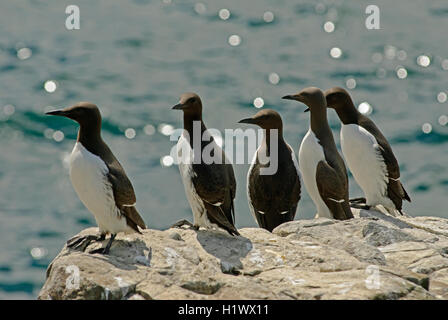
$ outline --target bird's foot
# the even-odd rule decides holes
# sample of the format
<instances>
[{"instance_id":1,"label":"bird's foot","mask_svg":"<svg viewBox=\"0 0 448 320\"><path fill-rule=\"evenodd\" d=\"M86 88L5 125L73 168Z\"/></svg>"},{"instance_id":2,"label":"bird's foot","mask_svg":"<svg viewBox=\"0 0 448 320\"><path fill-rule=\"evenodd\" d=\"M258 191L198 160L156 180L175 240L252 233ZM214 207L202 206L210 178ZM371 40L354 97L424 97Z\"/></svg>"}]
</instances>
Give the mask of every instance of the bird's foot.
<instances>
[{"instance_id":1,"label":"bird's foot","mask_svg":"<svg viewBox=\"0 0 448 320\"><path fill-rule=\"evenodd\" d=\"M358 203L354 202L356 203L350 203L350 207L353 208L367 210L369 210L373 207L364 203Z\"/></svg>"},{"instance_id":2,"label":"bird's foot","mask_svg":"<svg viewBox=\"0 0 448 320\"><path fill-rule=\"evenodd\" d=\"M366 203L366 198L360 197L358 198L349 199L349 203L351 204L352 203Z\"/></svg>"},{"instance_id":3,"label":"bird's foot","mask_svg":"<svg viewBox=\"0 0 448 320\"><path fill-rule=\"evenodd\" d=\"M106 248L100 247L102 248L100 248L93 250L89 251L89 254L102 254L106 255L110 253L108 252L111 250L106 251Z\"/></svg>"},{"instance_id":4,"label":"bird's foot","mask_svg":"<svg viewBox=\"0 0 448 320\"><path fill-rule=\"evenodd\" d=\"M107 243L106 247L102 248L103 247L93 250L89 251L90 254L94 254L98 253L99 254L107 255L109 254L112 243L114 240L116 236L116 234L111 234L111 236L108 243Z\"/></svg>"},{"instance_id":5,"label":"bird's foot","mask_svg":"<svg viewBox=\"0 0 448 320\"><path fill-rule=\"evenodd\" d=\"M170 226L170 228L178 228L182 229L183 226L187 226L192 229L197 230L195 231L199 230L199 227L195 225L192 224L192 223L185 219L183 219L179 221Z\"/></svg>"},{"instance_id":6,"label":"bird's foot","mask_svg":"<svg viewBox=\"0 0 448 320\"><path fill-rule=\"evenodd\" d=\"M103 241L105 238L105 236L106 235L103 234L99 235L75 236L70 239L66 242L66 246L69 248L74 250L85 251L88 246L89 246L91 242L96 241Z\"/></svg>"}]
</instances>

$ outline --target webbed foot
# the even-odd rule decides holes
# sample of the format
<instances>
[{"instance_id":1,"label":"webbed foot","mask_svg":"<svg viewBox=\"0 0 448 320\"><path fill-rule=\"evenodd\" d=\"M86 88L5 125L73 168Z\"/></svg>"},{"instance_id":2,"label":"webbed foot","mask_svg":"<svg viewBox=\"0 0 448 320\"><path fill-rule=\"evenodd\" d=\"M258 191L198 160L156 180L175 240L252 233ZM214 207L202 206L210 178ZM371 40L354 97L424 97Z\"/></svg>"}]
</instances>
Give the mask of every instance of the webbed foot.
<instances>
[{"instance_id":1,"label":"webbed foot","mask_svg":"<svg viewBox=\"0 0 448 320\"><path fill-rule=\"evenodd\" d=\"M67 247L74 250L85 251L88 246L89 246L91 242L96 241L103 241L105 238L105 234L98 235L96 235L78 236L78 235L73 237L66 242Z\"/></svg>"},{"instance_id":2,"label":"webbed foot","mask_svg":"<svg viewBox=\"0 0 448 320\"><path fill-rule=\"evenodd\" d=\"M366 198L362 197L357 198L349 199L349 203L366 203Z\"/></svg>"},{"instance_id":3,"label":"webbed foot","mask_svg":"<svg viewBox=\"0 0 448 320\"><path fill-rule=\"evenodd\" d=\"M112 234L105 248L101 248L89 251L90 254L95 254L97 253L107 255L109 254L112 243L114 240L116 236L116 234Z\"/></svg>"},{"instance_id":4,"label":"webbed foot","mask_svg":"<svg viewBox=\"0 0 448 320\"><path fill-rule=\"evenodd\" d=\"M369 210L373 207L364 203L358 203L354 202L356 203L350 203L350 207L358 209Z\"/></svg>"},{"instance_id":5,"label":"webbed foot","mask_svg":"<svg viewBox=\"0 0 448 320\"><path fill-rule=\"evenodd\" d=\"M182 219L170 226L170 228L182 228L184 226L188 226L188 227L193 229L197 231L198 229L199 231L199 227L192 224L192 223L185 219Z\"/></svg>"}]
</instances>

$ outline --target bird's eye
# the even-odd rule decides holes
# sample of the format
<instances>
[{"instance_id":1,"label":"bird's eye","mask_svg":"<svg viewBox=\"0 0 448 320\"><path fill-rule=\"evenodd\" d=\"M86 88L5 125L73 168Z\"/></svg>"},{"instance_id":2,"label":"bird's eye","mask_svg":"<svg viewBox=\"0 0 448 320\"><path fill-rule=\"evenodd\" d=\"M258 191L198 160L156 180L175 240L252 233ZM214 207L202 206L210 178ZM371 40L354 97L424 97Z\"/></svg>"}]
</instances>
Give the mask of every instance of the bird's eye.
<instances>
[{"instance_id":1,"label":"bird's eye","mask_svg":"<svg viewBox=\"0 0 448 320\"><path fill-rule=\"evenodd\" d=\"M195 98L191 98L186 102L189 103L195 103L196 101L196 99Z\"/></svg>"}]
</instances>

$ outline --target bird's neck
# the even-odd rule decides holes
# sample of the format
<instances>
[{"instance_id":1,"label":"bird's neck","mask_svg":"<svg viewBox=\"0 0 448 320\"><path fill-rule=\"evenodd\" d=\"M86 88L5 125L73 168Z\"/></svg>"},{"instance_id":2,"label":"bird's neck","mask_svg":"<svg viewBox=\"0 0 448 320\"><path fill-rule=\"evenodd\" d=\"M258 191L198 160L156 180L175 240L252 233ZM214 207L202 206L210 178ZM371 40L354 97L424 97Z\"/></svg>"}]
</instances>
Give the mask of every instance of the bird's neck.
<instances>
[{"instance_id":1,"label":"bird's neck","mask_svg":"<svg viewBox=\"0 0 448 320\"><path fill-rule=\"evenodd\" d=\"M310 127L314 134L319 138L325 137L330 131L331 134L331 130L328 124L326 109L327 108L312 108L310 111L311 115L310 116Z\"/></svg>"},{"instance_id":2,"label":"bird's neck","mask_svg":"<svg viewBox=\"0 0 448 320\"><path fill-rule=\"evenodd\" d=\"M263 147L267 149L267 154L270 155L271 147L273 143L277 143L277 146L280 146L280 144L284 143L283 136L282 128L272 128L270 129L265 129L264 132L262 143L261 142L262 146Z\"/></svg>"},{"instance_id":3,"label":"bird's neck","mask_svg":"<svg viewBox=\"0 0 448 320\"><path fill-rule=\"evenodd\" d=\"M357 124L360 113L359 112L356 108L351 100L346 102L344 106L335 109L337 113L339 118L343 124Z\"/></svg>"},{"instance_id":4,"label":"bird's neck","mask_svg":"<svg viewBox=\"0 0 448 320\"><path fill-rule=\"evenodd\" d=\"M103 142L101 135L101 126L80 125L80 127L78 131L77 142L80 142L86 149L95 154L99 153L96 150Z\"/></svg>"},{"instance_id":5,"label":"bird's neck","mask_svg":"<svg viewBox=\"0 0 448 320\"><path fill-rule=\"evenodd\" d=\"M202 134L206 129L205 125L202 120L202 115L200 114L196 114L184 113L184 119L183 121L184 125L184 129L188 132L191 142L194 138L195 140L195 135L199 133L201 136L198 138L201 139L202 135ZM194 127L200 125L200 132L198 129L194 130Z\"/></svg>"}]
</instances>

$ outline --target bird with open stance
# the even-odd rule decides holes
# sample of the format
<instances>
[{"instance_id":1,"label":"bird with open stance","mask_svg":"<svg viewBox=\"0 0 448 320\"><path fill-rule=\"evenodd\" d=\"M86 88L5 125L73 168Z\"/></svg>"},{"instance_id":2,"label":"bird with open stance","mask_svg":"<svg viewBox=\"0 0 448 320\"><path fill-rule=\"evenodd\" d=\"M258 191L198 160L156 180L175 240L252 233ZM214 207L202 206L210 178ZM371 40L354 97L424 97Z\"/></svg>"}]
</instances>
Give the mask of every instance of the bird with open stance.
<instances>
[{"instance_id":1,"label":"bird with open stance","mask_svg":"<svg viewBox=\"0 0 448 320\"><path fill-rule=\"evenodd\" d=\"M372 120L358 111L353 102L349 94L345 89L339 87L335 87L325 91L327 107L335 110L341 122L340 138L342 152L349 168L352 173L355 180L364 192L365 198L359 198L351 200L351 206L359 208L369 209L378 205L382 205L390 214L395 215L397 211L402 214L402 204L403 200L412 201L400 180L400 170L399 165L390 145L385 137Z\"/></svg>"},{"instance_id":2,"label":"bird with open stance","mask_svg":"<svg viewBox=\"0 0 448 320\"><path fill-rule=\"evenodd\" d=\"M289 144L283 139L283 123L280 114L271 109L265 109L260 111L250 118L240 120L239 123L243 123L256 125L265 130L262 142L255 153L247 175L247 194L250 210L253 216L260 227L272 232L273 229L283 223L294 220L301 192L300 177L298 164L293 150ZM272 168L273 172L267 168Z\"/></svg>"},{"instance_id":3,"label":"bird with open stance","mask_svg":"<svg viewBox=\"0 0 448 320\"><path fill-rule=\"evenodd\" d=\"M235 216L234 201L236 190L236 182L232 165L226 157L224 152L207 130L202 117L202 103L200 98L197 94L188 92L181 95L179 103L171 108L175 110L181 110L183 114L183 132L177 143L177 152L179 168L187 198L193 213L193 224L186 220L181 220L171 227L181 227L185 225L195 228L215 229L220 228L225 230L232 235L240 235L235 225ZM209 155L210 159L202 158Z\"/></svg>"},{"instance_id":4,"label":"bird with open stance","mask_svg":"<svg viewBox=\"0 0 448 320\"><path fill-rule=\"evenodd\" d=\"M307 191L317 208L317 217L321 217L332 218L342 220L353 218L349 203L348 180L346 168L344 163L336 147L332 133L327 120L326 101L323 93L319 88L313 87L308 87L296 94L284 96L283 99L293 100L304 103L308 108L304 111L310 111L310 124L309 129L301 143L299 151L299 166Z\"/></svg>"},{"instance_id":5,"label":"bird with open stance","mask_svg":"<svg viewBox=\"0 0 448 320\"><path fill-rule=\"evenodd\" d=\"M101 137L101 115L97 106L87 102L80 102L73 106L58 110L47 112L46 115L60 116L75 120L79 125L79 129L76 143L69 158L69 173L72 184L80 200L93 215L99 228L99 235L76 236L67 241L67 247L74 249L80 249L84 251L92 241L103 241L107 234L111 235L106 247L91 251L89 253L96 253L109 254L112 243L119 232L130 233L136 232L141 233L140 228L145 230L146 226L136 207L136 199L133 187L124 170L107 145Z\"/></svg>"}]
</instances>

